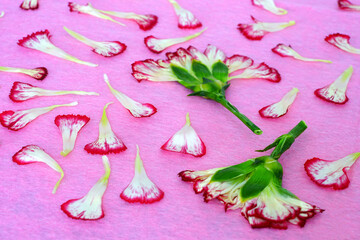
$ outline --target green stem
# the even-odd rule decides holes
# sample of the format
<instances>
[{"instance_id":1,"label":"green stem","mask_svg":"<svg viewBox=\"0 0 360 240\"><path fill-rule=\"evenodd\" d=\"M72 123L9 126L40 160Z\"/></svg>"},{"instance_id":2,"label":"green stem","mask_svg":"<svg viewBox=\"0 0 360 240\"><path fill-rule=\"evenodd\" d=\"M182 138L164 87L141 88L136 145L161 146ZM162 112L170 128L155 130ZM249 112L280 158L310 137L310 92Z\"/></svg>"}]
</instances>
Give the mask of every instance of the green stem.
<instances>
[{"instance_id":1,"label":"green stem","mask_svg":"<svg viewBox=\"0 0 360 240\"><path fill-rule=\"evenodd\" d=\"M305 122L304 121L300 121L293 129L289 131L289 135L290 134L296 138L304 132L307 128L307 126Z\"/></svg>"},{"instance_id":2,"label":"green stem","mask_svg":"<svg viewBox=\"0 0 360 240\"><path fill-rule=\"evenodd\" d=\"M231 112L243 122L249 129L255 133L255 134L260 135L263 133L261 129L257 126L248 118L243 114L239 112L239 110L228 101L226 99L224 96L221 96L214 100L221 104L227 109Z\"/></svg>"}]
</instances>

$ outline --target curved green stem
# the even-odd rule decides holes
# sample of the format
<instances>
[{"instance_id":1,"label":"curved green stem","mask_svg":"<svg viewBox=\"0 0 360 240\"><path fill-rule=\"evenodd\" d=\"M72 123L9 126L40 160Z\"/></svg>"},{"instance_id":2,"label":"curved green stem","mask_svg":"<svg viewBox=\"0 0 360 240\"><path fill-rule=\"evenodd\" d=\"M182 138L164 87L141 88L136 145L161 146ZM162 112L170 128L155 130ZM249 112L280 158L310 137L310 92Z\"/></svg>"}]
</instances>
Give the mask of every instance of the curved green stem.
<instances>
[{"instance_id":1,"label":"curved green stem","mask_svg":"<svg viewBox=\"0 0 360 240\"><path fill-rule=\"evenodd\" d=\"M228 101L227 102L226 98L223 96L216 98L216 101L223 105L226 108L242 121L249 129L255 133L255 134L260 135L263 133L261 129L257 126L248 118L243 114L239 112L239 110Z\"/></svg>"}]
</instances>

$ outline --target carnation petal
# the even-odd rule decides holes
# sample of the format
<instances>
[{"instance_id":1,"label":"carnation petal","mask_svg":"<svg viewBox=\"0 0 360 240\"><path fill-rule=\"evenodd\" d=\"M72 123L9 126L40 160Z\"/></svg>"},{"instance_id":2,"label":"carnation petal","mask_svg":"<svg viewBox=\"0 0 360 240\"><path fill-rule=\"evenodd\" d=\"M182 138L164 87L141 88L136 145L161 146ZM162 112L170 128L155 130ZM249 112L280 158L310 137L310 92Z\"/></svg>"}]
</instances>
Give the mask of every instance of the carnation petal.
<instances>
[{"instance_id":1,"label":"carnation petal","mask_svg":"<svg viewBox=\"0 0 360 240\"><path fill-rule=\"evenodd\" d=\"M287 46L284 44L279 44L271 50L273 51L273 52L283 57L291 57L302 61L313 62L318 62L333 63L329 60L315 59L303 57L293 49L290 45L288 46Z\"/></svg>"},{"instance_id":2,"label":"carnation petal","mask_svg":"<svg viewBox=\"0 0 360 240\"><path fill-rule=\"evenodd\" d=\"M54 170L60 173L61 175L60 179L58 181L54 187L53 192L51 193L55 194L57 189L58 188L61 181L64 176L64 173L62 169L58 163L41 148L39 146L33 145L29 145L24 147L15 154L12 158L12 160L16 163L20 165L24 165L32 163L41 162L45 163L46 164Z\"/></svg>"},{"instance_id":3,"label":"carnation petal","mask_svg":"<svg viewBox=\"0 0 360 240\"><path fill-rule=\"evenodd\" d=\"M34 108L26 110L12 111L5 111L0 114L0 122L2 125L10 130L17 131L23 128L28 124L41 115L42 115L58 107L73 106L75 106L79 103L75 102L71 102L73 103L59 105L55 105L47 107L38 108Z\"/></svg>"},{"instance_id":4,"label":"carnation petal","mask_svg":"<svg viewBox=\"0 0 360 240\"><path fill-rule=\"evenodd\" d=\"M87 123L90 119L90 118L84 115L76 115L71 114L67 115L59 115L55 118L54 122L59 129L61 133L63 142L63 151L62 149L61 155L65 157L66 156L74 149L76 139L79 132Z\"/></svg>"},{"instance_id":5,"label":"carnation petal","mask_svg":"<svg viewBox=\"0 0 360 240\"><path fill-rule=\"evenodd\" d=\"M164 196L164 192L155 185L148 177L144 168L143 163L140 157L139 151L139 147L137 145L137 153L135 161L135 173L134 177L131 182L123 191L120 195L122 199L130 203L138 202L144 204L155 203L153 202L160 201Z\"/></svg>"},{"instance_id":6,"label":"carnation petal","mask_svg":"<svg viewBox=\"0 0 360 240\"><path fill-rule=\"evenodd\" d=\"M111 86L107 75L105 73L104 75L104 80L108 86L111 92L123 106L124 107L128 110L133 117L138 117L136 118L143 117L149 117L156 113L158 111L157 110L152 104L146 103L143 104L135 101L123 93L118 91Z\"/></svg>"},{"instance_id":7,"label":"carnation petal","mask_svg":"<svg viewBox=\"0 0 360 240\"><path fill-rule=\"evenodd\" d=\"M287 11L285 9L279 8L275 5L274 0L252 0L252 4L256 6L264 9L274 14L279 15L283 15L287 14Z\"/></svg>"},{"instance_id":8,"label":"carnation petal","mask_svg":"<svg viewBox=\"0 0 360 240\"><path fill-rule=\"evenodd\" d=\"M79 199L73 199L69 200L61 205L61 210L69 217L74 219L85 220L98 220L104 217L104 212L102 206L102 199L107 187L111 170L109 161L107 157L105 156L102 157L105 170L105 174L101 177L85 196Z\"/></svg>"},{"instance_id":9,"label":"carnation petal","mask_svg":"<svg viewBox=\"0 0 360 240\"><path fill-rule=\"evenodd\" d=\"M360 5L356 5L352 3L348 0L338 0L338 5L341 10L350 11L360 11Z\"/></svg>"},{"instance_id":10,"label":"carnation petal","mask_svg":"<svg viewBox=\"0 0 360 240\"><path fill-rule=\"evenodd\" d=\"M351 45L350 44L350 36L348 35L337 33L333 34L331 34L326 37L325 40L325 41L334 46L344 51L355 54L360 54L360 49L358 48L356 48Z\"/></svg>"},{"instance_id":11,"label":"carnation petal","mask_svg":"<svg viewBox=\"0 0 360 240\"><path fill-rule=\"evenodd\" d=\"M176 77L173 74L170 68L170 64L166 61L159 60L155 61L151 59L146 59L148 60L141 61L137 61L132 64L132 74L137 81L147 80L150 81L178 81Z\"/></svg>"},{"instance_id":12,"label":"carnation petal","mask_svg":"<svg viewBox=\"0 0 360 240\"><path fill-rule=\"evenodd\" d=\"M239 75L231 76L230 79L264 79L273 82L279 82L281 79L281 77L277 70L274 68L269 67L265 62L259 64L251 66L252 67L247 68L241 73Z\"/></svg>"},{"instance_id":13,"label":"carnation petal","mask_svg":"<svg viewBox=\"0 0 360 240\"><path fill-rule=\"evenodd\" d=\"M294 88L288 92L280 101L267 106L258 111L260 112L259 113L262 117L267 118L278 118L286 114L287 113L289 108L295 100L296 97L299 90L296 88Z\"/></svg>"},{"instance_id":14,"label":"carnation petal","mask_svg":"<svg viewBox=\"0 0 360 240\"><path fill-rule=\"evenodd\" d=\"M21 9L26 10L35 10L39 8L38 0L24 0L22 4L20 6Z\"/></svg>"},{"instance_id":15,"label":"carnation petal","mask_svg":"<svg viewBox=\"0 0 360 240\"><path fill-rule=\"evenodd\" d=\"M89 153L93 154L97 154L106 155L112 153L119 153L126 150L127 148L123 142L122 141L122 140L117 137L112 130L111 126L107 117L106 112L107 107L113 103L108 103L104 106L103 113L101 120L99 124L99 136L97 140L93 142L86 145L84 149Z\"/></svg>"},{"instance_id":16,"label":"carnation petal","mask_svg":"<svg viewBox=\"0 0 360 240\"><path fill-rule=\"evenodd\" d=\"M280 31L295 24L295 21L284 22L276 23L269 23L261 22L256 19L252 16L251 17L254 22L255 23L249 24L238 24L238 28L239 30L247 39L252 40L260 40L267 34L271 32L275 32Z\"/></svg>"},{"instance_id":17,"label":"carnation petal","mask_svg":"<svg viewBox=\"0 0 360 240\"><path fill-rule=\"evenodd\" d=\"M205 145L194 129L192 128L189 116L189 113L187 113L186 118L186 123L183 128L174 134L161 148L162 149L167 151L171 151L180 153L184 153L192 155L196 157L200 157L206 154L206 147Z\"/></svg>"},{"instance_id":18,"label":"carnation petal","mask_svg":"<svg viewBox=\"0 0 360 240\"><path fill-rule=\"evenodd\" d=\"M360 153L353 153L341 159L334 161L323 160L318 158L315 158L307 160L304 165L306 173L311 179L314 182L318 185L324 187L331 187L336 190L344 189L348 187L350 183L347 173L359 157Z\"/></svg>"},{"instance_id":19,"label":"carnation petal","mask_svg":"<svg viewBox=\"0 0 360 240\"><path fill-rule=\"evenodd\" d=\"M169 1L172 5L178 18L178 27L182 29L193 29L202 27L202 23L195 17L193 13L188 10L183 8L174 0L169 0Z\"/></svg>"},{"instance_id":20,"label":"carnation petal","mask_svg":"<svg viewBox=\"0 0 360 240\"><path fill-rule=\"evenodd\" d=\"M124 19L127 19L135 22L138 24L139 28L145 31L151 30L157 23L158 21L158 17L155 15L151 14L147 14L143 15L130 12L124 12L110 11L106 11L100 10L102 13Z\"/></svg>"},{"instance_id":21,"label":"carnation petal","mask_svg":"<svg viewBox=\"0 0 360 240\"><path fill-rule=\"evenodd\" d=\"M37 80L43 80L48 74L48 72L46 68L44 67L40 67L32 69L17 68L11 67L1 67L0 65L0 71L14 73L19 73L27 75Z\"/></svg>"},{"instance_id":22,"label":"carnation petal","mask_svg":"<svg viewBox=\"0 0 360 240\"><path fill-rule=\"evenodd\" d=\"M352 75L353 71L353 67L351 66L345 70L333 83L322 88L315 90L314 94L321 99L326 100L324 101L331 102L337 104L344 104L348 101L348 97L346 95L347 86Z\"/></svg>"}]
</instances>

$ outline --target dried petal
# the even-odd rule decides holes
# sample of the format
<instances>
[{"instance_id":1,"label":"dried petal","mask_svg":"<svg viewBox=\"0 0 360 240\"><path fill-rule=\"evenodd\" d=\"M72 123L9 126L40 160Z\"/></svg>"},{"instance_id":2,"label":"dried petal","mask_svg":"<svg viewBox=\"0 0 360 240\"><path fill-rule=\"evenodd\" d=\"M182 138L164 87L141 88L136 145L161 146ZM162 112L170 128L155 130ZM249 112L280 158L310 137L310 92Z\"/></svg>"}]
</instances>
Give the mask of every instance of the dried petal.
<instances>
[{"instance_id":1,"label":"dried petal","mask_svg":"<svg viewBox=\"0 0 360 240\"><path fill-rule=\"evenodd\" d=\"M293 49L290 45L288 46L287 46L283 44L279 44L271 50L273 51L273 52L283 57L291 57L302 61L313 62L318 62L333 63L329 60L315 59L303 57Z\"/></svg>"},{"instance_id":2,"label":"dried petal","mask_svg":"<svg viewBox=\"0 0 360 240\"><path fill-rule=\"evenodd\" d=\"M9 67L0 67L0 71L6 72L17 73L21 73L29 76L32 77L37 80L43 80L48 74L48 72L46 68L44 67L40 67L32 69L17 68Z\"/></svg>"},{"instance_id":3,"label":"dried petal","mask_svg":"<svg viewBox=\"0 0 360 240\"><path fill-rule=\"evenodd\" d=\"M26 10L34 10L38 9L39 6L38 1L39 0L24 0L22 4L20 6L21 9Z\"/></svg>"},{"instance_id":4,"label":"dried petal","mask_svg":"<svg viewBox=\"0 0 360 240\"><path fill-rule=\"evenodd\" d=\"M174 0L170 0L168 1L172 4L176 14L178 17L178 27L182 29L193 29L197 28L202 27L202 23L195 17L193 13L188 10L183 8Z\"/></svg>"},{"instance_id":5,"label":"dried petal","mask_svg":"<svg viewBox=\"0 0 360 240\"><path fill-rule=\"evenodd\" d=\"M350 36L344 34L336 33L335 34L331 34L326 37L325 40L325 41L338 48L344 51L355 54L360 54L360 49L354 47L350 45L349 40L350 40Z\"/></svg>"},{"instance_id":6,"label":"dried petal","mask_svg":"<svg viewBox=\"0 0 360 240\"><path fill-rule=\"evenodd\" d=\"M155 15L151 14L147 14L143 15L129 12L121 12L111 11L107 11L99 10L103 13L120 18L126 19L134 21L138 24L139 28L145 31L152 29L157 23L158 19L159 18Z\"/></svg>"},{"instance_id":7,"label":"dried petal","mask_svg":"<svg viewBox=\"0 0 360 240\"><path fill-rule=\"evenodd\" d=\"M274 0L252 0L252 4L259 7L264 9L274 14L279 15L283 15L287 14L287 11L285 9L279 8L275 5Z\"/></svg>"},{"instance_id":8,"label":"dried petal","mask_svg":"<svg viewBox=\"0 0 360 240\"><path fill-rule=\"evenodd\" d=\"M273 82L279 82L281 79L281 77L277 70L268 66L268 65L264 63L259 63L261 64L254 65L250 67L245 69L241 74L229 77L231 78L229 79L264 79Z\"/></svg>"},{"instance_id":9,"label":"dried petal","mask_svg":"<svg viewBox=\"0 0 360 240\"><path fill-rule=\"evenodd\" d=\"M338 5L341 10L352 11L360 11L360 5L356 5L352 4L349 0L338 0Z\"/></svg>"}]
</instances>

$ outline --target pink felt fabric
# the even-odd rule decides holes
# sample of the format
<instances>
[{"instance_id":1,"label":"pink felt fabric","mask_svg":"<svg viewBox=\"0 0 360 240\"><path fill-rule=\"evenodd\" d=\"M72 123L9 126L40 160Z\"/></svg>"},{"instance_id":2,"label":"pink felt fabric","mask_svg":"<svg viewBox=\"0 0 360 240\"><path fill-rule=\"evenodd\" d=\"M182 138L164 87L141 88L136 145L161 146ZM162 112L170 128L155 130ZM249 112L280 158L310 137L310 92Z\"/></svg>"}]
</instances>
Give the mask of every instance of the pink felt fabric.
<instances>
[{"instance_id":1,"label":"pink felt fabric","mask_svg":"<svg viewBox=\"0 0 360 240\"><path fill-rule=\"evenodd\" d=\"M359 150L360 79L359 56L346 53L328 44L323 40L326 35L338 32L349 34L353 45L360 48L360 36L358 26L359 13L340 11L335 0L310 0L294 1L278 0L277 5L288 10L288 15L276 16L252 5L250 0L195 1L191 0L178 0L184 7L190 9L208 29L202 36L181 46L193 45L202 50L209 44L215 44L228 55L237 54L248 55L258 62L263 61L279 70L283 79L279 84L258 80L238 80L233 82L227 93L228 99L265 131L261 136L254 135L236 118L216 103L197 97L186 97L190 91L175 83L136 82L131 75L130 64L136 60L164 58L164 53L157 55L146 49L142 39L150 34L163 38L184 36L196 31L177 29L177 19L168 0L106 1L92 1L95 8L156 14L159 18L159 24L149 32L140 31L135 23L124 21L127 27L85 15L69 12L66 1L41 1L38 11L24 11L19 8L21 1L1 0L0 9L5 11L5 16L0 19L1 65L32 68L45 65L50 74L42 83L22 75L1 73L0 93L1 110L16 110L79 101L78 107L59 108L37 119L19 132L12 132L0 126L0 239L359 239L360 205L360 165L355 163L350 173L351 184L348 189L341 191L320 188L309 180L303 168L304 161L313 157L334 160ZM181 182L176 173L186 169L202 170L235 164L261 154L253 151L266 146L301 120L305 120L309 128L280 160L284 168L284 186L302 199L327 210L309 220L304 229L292 225L285 231L270 229L252 229L238 211L224 212L223 206L216 201L205 204L200 196L194 194L191 184ZM105 219L93 222L79 221L68 218L60 209L61 204L70 199L82 197L104 173L100 156L89 155L83 150L84 145L96 139L103 106L110 101L116 102L108 108L108 115L114 131L120 136L128 148L124 153L109 156L112 171L108 188L103 200ZM144 164L149 176L165 193L163 201L150 205L130 204L119 198L120 193L132 179L135 154L135 144L139 144ZM200 158L162 151L160 147L175 131L183 126L188 111L194 127L207 146L207 154ZM53 43L83 60L98 63L99 67L93 68L61 60L17 45L17 40L33 32L49 28ZM46 97L19 103L12 103L7 95L14 81L22 81L50 89L97 91L101 96L80 96ZM12 155L27 144L38 144L58 161L65 171L65 176L56 194L52 196L51 191L58 178L58 174L43 164L20 166L11 161ZM87 114L91 119L78 136L74 151L64 159L60 154L62 143L59 131L53 121L58 114ZM354 65L354 73L348 88L349 102L341 107L316 98L312 91L331 82L339 76L350 65ZM263 21L281 21L296 20L297 24L281 32L270 34L261 41L248 41L236 29L237 24L250 22L250 14ZM127 44L127 52L113 58L106 58L96 55L86 46L76 41L63 30L64 25L95 40L118 40ZM107 73L113 86L138 101L151 103L159 109L151 118L135 119L111 95L102 78L103 73ZM300 89L299 95L287 115L277 120L262 119L258 113L259 109L278 100L294 86ZM269 50L279 43L290 44L304 56L334 60L332 64L302 62L276 55ZM88 1L79 0L83 5Z\"/></svg>"}]
</instances>

